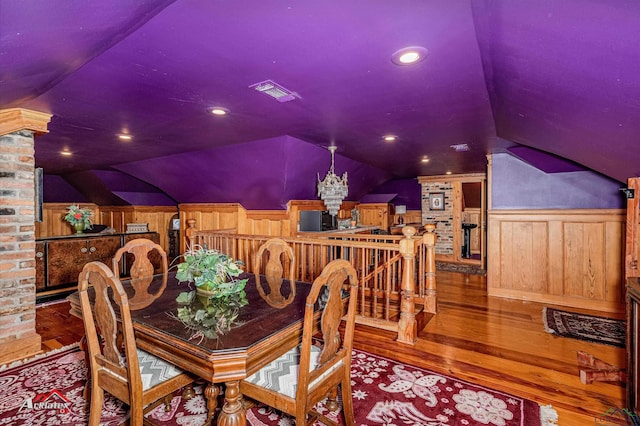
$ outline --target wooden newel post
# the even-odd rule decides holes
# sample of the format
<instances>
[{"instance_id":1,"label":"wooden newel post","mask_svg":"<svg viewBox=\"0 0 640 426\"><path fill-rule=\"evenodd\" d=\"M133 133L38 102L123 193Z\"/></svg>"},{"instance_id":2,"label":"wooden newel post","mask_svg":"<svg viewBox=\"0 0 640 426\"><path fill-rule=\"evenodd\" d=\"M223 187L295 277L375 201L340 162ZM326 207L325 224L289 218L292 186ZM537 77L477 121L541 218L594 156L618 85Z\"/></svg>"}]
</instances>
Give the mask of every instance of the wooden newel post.
<instances>
[{"instance_id":1,"label":"wooden newel post","mask_svg":"<svg viewBox=\"0 0 640 426\"><path fill-rule=\"evenodd\" d=\"M432 313L437 313L436 290L436 274L435 251L435 247L437 240L437 236L435 233L435 224L425 224L425 232L423 235L423 244L426 249L425 288L424 305L425 312Z\"/></svg>"},{"instance_id":2,"label":"wooden newel post","mask_svg":"<svg viewBox=\"0 0 640 426\"><path fill-rule=\"evenodd\" d=\"M414 277L415 269L415 242L413 238L416 232L415 228L411 226L404 226L403 231L404 237L399 243L400 252L403 258L403 270L401 286L401 294L400 317L398 324L398 334L397 341L414 345L417 338L417 325L415 311L415 304L414 300L415 294L415 281Z\"/></svg>"},{"instance_id":3,"label":"wooden newel post","mask_svg":"<svg viewBox=\"0 0 640 426\"><path fill-rule=\"evenodd\" d=\"M192 239L194 233L198 231L196 227L196 220L194 219L189 219L186 221L188 226L185 232L186 240L185 242L187 247L192 247L195 242Z\"/></svg>"}]
</instances>

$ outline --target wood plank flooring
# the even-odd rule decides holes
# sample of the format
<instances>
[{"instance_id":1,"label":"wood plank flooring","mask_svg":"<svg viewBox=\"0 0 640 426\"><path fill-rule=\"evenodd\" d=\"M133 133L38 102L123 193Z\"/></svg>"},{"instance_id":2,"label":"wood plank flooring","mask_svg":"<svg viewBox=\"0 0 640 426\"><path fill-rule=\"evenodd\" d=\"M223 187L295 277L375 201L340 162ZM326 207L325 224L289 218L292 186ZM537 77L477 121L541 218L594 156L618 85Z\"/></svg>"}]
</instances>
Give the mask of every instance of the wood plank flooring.
<instances>
[{"instance_id":1,"label":"wood plank flooring","mask_svg":"<svg viewBox=\"0 0 640 426\"><path fill-rule=\"evenodd\" d=\"M625 408L625 389L623 384L598 382L587 385L580 383L577 362L577 351L583 350L613 365L625 367L625 351L619 348L555 336L544 331L542 312L544 305L537 303L490 297L486 293L486 277L477 275L466 275L453 272L437 271L438 312L420 332L415 346L396 343L394 333L359 325L356 329L354 347L366 351L536 401L541 404L550 404L559 414L559 425L576 426L598 424L596 419L609 408ZM36 317L37 331L42 337L43 350L47 351L79 341L84 332L82 321L70 315L68 302L38 308ZM584 310L584 313L606 316L602 313Z\"/></svg>"}]
</instances>

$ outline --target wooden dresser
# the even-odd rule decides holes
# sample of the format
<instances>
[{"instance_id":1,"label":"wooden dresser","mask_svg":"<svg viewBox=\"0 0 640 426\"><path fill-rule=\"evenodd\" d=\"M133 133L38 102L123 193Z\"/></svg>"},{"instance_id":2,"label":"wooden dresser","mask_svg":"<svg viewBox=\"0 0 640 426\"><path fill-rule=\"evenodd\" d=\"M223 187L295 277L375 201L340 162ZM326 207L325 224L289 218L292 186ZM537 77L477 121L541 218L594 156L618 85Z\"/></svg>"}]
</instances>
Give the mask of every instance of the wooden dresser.
<instances>
[{"instance_id":1,"label":"wooden dresser","mask_svg":"<svg viewBox=\"0 0 640 426\"><path fill-rule=\"evenodd\" d=\"M36 240L36 297L48 294L55 294L75 289L77 282L78 276L85 264L92 261L100 261L111 267L111 260L117 250L129 241L136 238L147 238L159 244L159 234L155 232L146 232L142 233L123 233L102 235L98 234L84 234L56 237L51 237ZM129 266L126 258L121 264L120 275L126 275Z\"/></svg>"}]
</instances>

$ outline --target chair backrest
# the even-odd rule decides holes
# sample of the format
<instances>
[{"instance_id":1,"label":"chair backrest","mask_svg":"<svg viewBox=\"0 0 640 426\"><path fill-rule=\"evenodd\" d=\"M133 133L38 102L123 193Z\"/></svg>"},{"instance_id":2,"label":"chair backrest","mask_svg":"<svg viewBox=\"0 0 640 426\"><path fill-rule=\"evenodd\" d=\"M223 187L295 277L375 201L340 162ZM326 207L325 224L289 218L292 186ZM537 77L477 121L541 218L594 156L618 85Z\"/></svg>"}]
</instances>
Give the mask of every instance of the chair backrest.
<instances>
[{"instance_id":1,"label":"chair backrest","mask_svg":"<svg viewBox=\"0 0 640 426\"><path fill-rule=\"evenodd\" d=\"M277 308L281 308L291 303L295 297L296 292L294 276L295 272L295 259L293 249L283 240L279 238L271 238L261 245L255 255L253 267L257 289L261 297L270 305ZM264 269L264 273L269 289L268 294L265 290L261 281L262 262L266 252L268 259ZM289 295L285 298L282 293L283 276L288 276L290 286ZM288 266L288 274L285 273L283 264Z\"/></svg>"},{"instance_id":2,"label":"chair backrest","mask_svg":"<svg viewBox=\"0 0 640 426\"><path fill-rule=\"evenodd\" d=\"M306 301L301 352L296 399L300 400L305 397L309 385L342 363L342 367L350 371L358 287L357 271L347 260L338 259L328 263L314 282ZM322 348L317 361L317 366L310 371L311 349L314 340L317 336L315 328L315 307L318 303L322 310L319 330ZM340 335L339 329L342 319L345 319L344 338ZM348 295L348 300L344 299Z\"/></svg>"},{"instance_id":3,"label":"chair backrest","mask_svg":"<svg viewBox=\"0 0 640 426\"><path fill-rule=\"evenodd\" d=\"M158 297L162 294L166 286L168 277L168 266L167 255L163 248L158 244L148 239L142 238L138 238L128 242L116 252L112 260L112 269L116 277L120 271L119 265L123 257L128 253L132 255L134 259L129 271L131 278L131 283L134 290L134 294L129 300L130 309L135 310L144 308L148 306ZM153 293L149 293L149 286L153 279L155 272L155 267L148 256L155 251L161 258L161 265L163 276L162 286Z\"/></svg>"},{"instance_id":4,"label":"chair backrest","mask_svg":"<svg viewBox=\"0 0 640 426\"><path fill-rule=\"evenodd\" d=\"M133 328L127 296L119 280L103 262L94 261L86 264L79 275L78 288L90 360L91 380L98 380L96 384L120 400L130 405L137 398L142 398L142 383ZM89 286L93 286L95 298L92 305L88 290ZM116 311L120 318L119 322L116 316ZM121 352L122 344L125 352Z\"/></svg>"}]
</instances>

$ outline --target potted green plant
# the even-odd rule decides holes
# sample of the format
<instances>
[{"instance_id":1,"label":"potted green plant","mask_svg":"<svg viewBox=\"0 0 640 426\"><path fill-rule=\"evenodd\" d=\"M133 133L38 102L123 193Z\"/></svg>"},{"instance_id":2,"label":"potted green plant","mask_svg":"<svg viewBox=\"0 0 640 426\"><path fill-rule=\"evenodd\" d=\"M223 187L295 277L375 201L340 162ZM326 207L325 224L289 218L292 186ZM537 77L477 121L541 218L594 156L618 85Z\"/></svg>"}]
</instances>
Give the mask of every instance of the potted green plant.
<instances>
[{"instance_id":1,"label":"potted green plant","mask_svg":"<svg viewBox=\"0 0 640 426\"><path fill-rule=\"evenodd\" d=\"M92 229L92 220L91 222L92 211L89 209L84 209L79 207L79 205L70 205L67 209L67 211L63 218L67 222L72 225L78 234L82 234L85 229Z\"/></svg>"},{"instance_id":2,"label":"potted green plant","mask_svg":"<svg viewBox=\"0 0 640 426\"><path fill-rule=\"evenodd\" d=\"M182 262L176 265L176 279L181 282L192 283L196 288L187 292L181 292L176 300L180 305L175 316L186 326L194 330L194 337L201 337L214 338L222 334L232 326L238 315L239 309L248 303L245 291L246 280L237 278L244 272L241 268L242 263L216 250L198 246L189 249L181 256Z\"/></svg>"}]
</instances>

